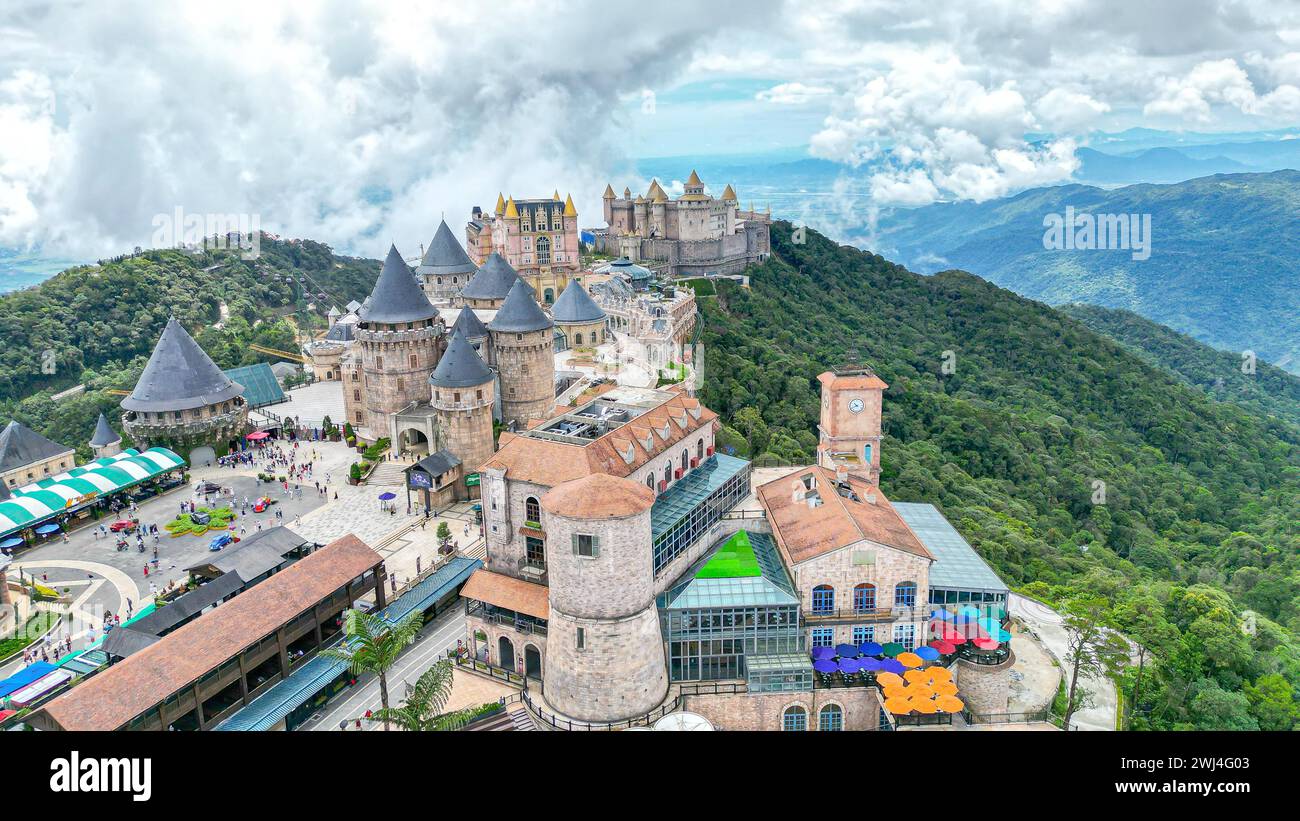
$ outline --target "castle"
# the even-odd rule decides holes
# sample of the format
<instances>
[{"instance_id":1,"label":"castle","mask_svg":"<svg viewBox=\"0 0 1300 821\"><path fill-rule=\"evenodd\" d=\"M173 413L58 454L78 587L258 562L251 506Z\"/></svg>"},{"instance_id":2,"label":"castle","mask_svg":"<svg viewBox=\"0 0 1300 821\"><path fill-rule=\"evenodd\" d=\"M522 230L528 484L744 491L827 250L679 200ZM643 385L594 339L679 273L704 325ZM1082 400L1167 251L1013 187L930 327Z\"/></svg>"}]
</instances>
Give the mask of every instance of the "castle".
<instances>
[{"instance_id":1,"label":"castle","mask_svg":"<svg viewBox=\"0 0 1300 821\"><path fill-rule=\"evenodd\" d=\"M657 180L652 180L646 193L634 197L627 187L620 198L608 184L603 195L603 215L608 228L595 232L595 247L598 252L626 258L634 262L647 262L674 277L710 274L735 274L751 264L763 261L770 253L770 214L741 210L734 189L728 184L719 199L709 195L696 172L692 171L684 186L684 193L675 199L669 197Z\"/></svg>"},{"instance_id":2,"label":"castle","mask_svg":"<svg viewBox=\"0 0 1300 821\"><path fill-rule=\"evenodd\" d=\"M486 214L476 207L466 230L468 253L477 265L483 266L492 254L499 254L533 289L535 299L548 306L554 303L580 268L578 217L571 195L561 201L557 190L550 199L517 200L499 194L494 213Z\"/></svg>"}]
</instances>

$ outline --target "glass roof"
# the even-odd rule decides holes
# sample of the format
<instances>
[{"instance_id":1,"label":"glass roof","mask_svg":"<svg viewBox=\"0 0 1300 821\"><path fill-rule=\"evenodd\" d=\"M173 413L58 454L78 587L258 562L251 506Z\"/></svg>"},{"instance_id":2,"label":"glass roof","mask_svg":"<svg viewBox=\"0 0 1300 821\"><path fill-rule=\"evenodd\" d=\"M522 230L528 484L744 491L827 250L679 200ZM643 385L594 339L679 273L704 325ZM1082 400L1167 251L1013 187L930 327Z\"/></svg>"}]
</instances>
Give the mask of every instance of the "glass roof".
<instances>
[{"instance_id":1,"label":"glass roof","mask_svg":"<svg viewBox=\"0 0 1300 821\"><path fill-rule=\"evenodd\" d=\"M781 653L779 654L755 655L746 654L746 666L750 675L763 672L781 672L793 670L811 670L811 661L809 655L802 653Z\"/></svg>"},{"instance_id":2,"label":"glass roof","mask_svg":"<svg viewBox=\"0 0 1300 821\"><path fill-rule=\"evenodd\" d=\"M747 461L722 454L715 454L676 482L657 498L652 509L652 536L657 537L674 526L729 479L749 468Z\"/></svg>"},{"instance_id":3,"label":"glass roof","mask_svg":"<svg viewBox=\"0 0 1300 821\"><path fill-rule=\"evenodd\" d=\"M982 591L1007 591L1007 586L938 510L931 504L893 502L893 507L936 559L929 572L929 584L931 588Z\"/></svg>"},{"instance_id":4,"label":"glass roof","mask_svg":"<svg viewBox=\"0 0 1300 821\"><path fill-rule=\"evenodd\" d=\"M777 555L771 537L767 534L739 531L734 536L715 546L709 559L693 574L688 571L686 582L669 591L667 608L676 610L698 608L743 607L798 605L798 600L793 594L793 587ZM711 567L731 566L735 561L729 557L714 565L718 557L734 552L740 537L751 546L754 574L735 575L727 577L704 574ZM747 572L750 566L746 561L744 568Z\"/></svg>"},{"instance_id":5,"label":"glass roof","mask_svg":"<svg viewBox=\"0 0 1300 821\"><path fill-rule=\"evenodd\" d=\"M286 398L269 364L263 362L230 369L223 372L229 377L245 387L244 397L251 409L285 401Z\"/></svg>"}]
</instances>

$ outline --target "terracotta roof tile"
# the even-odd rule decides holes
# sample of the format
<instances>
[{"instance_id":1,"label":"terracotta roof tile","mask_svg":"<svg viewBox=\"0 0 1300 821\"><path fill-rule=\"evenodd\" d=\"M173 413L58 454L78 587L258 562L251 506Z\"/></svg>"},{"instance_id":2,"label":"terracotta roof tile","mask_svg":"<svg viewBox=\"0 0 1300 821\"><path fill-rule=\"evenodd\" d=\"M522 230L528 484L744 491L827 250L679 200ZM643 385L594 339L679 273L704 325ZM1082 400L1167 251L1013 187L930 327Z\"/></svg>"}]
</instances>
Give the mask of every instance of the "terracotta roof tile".
<instances>
[{"instance_id":1,"label":"terracotta roof tile","mask_svg":"<svg viewBox=\"0 0 1300 821\"><path fill-rule=\"evenodd\" d=\"M382 557L354 535L347 535L324 547L127 658L79 684L42 708L64 730L114 730L151 708L310 609L351 580L382 562Z\"/></svg>"},{"instance_id":2,"label":"terracotta roof tile","mask_svg":"<svg viewBox=\"0 0 1300 821\"><path fill-rule=\"evenodd\" d=\"M485 602L496 606L542 619L549 619L548 587L479 568L470 576L461 591L462 597Z\"/></svg>"},{"instance_id":3,"label":"terracotta roof tile","mask_svg":"<svg viewBox=\"0 0 1300 821\"><path fill-rule=\"evenodd\" d=\"M648 486L626 479L606 475L592 474L555 487L542 496L540 503L543 508L552 514L568 518L619 518L635 515L651 508L655 500L655 493Z\"/></svg>"},{"instance_id":4,"label":"terracotta roof tile","mask_svg":"<svg viewBox=\"0 0 1300 821\"><path fill-rule=\"evenodd\" d=\"M818 380L823 383L833 382L839 387L850 389L887 389L888 385L878 377L872 374L837 375L830 371L818 375Z\"/></svg>"}]
</instances>

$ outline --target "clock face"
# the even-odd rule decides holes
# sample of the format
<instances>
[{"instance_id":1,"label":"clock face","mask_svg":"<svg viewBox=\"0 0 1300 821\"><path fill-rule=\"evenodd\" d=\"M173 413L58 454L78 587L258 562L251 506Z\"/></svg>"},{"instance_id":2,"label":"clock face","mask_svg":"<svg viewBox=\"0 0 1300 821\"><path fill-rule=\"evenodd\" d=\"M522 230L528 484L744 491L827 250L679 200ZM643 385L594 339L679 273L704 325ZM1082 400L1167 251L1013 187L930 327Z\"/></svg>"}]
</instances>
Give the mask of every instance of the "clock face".
<instances>
[{"instance_id":1,"label":"clock face","mask_svg":"<svg viewBox=\"0 0 1300 821\"><path fill-rule=\"evenodd\" d=\"M861 399L855 398L850 401L847 408L853 413L858 413L863 410L864 404Z\"/></svg>"}]
</instances>

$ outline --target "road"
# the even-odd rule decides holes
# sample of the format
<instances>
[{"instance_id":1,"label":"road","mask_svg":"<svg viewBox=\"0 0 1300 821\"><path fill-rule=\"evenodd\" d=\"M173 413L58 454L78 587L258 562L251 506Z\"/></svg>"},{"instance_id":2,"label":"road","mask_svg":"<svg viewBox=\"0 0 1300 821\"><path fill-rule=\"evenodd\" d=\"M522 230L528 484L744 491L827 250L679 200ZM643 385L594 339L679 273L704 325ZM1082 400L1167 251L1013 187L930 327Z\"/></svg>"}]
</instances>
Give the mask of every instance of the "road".
<instances>
[{"instance_id":1,"label":"road","mask_svg":"<svg viewBox=\"0 0 1300 821\"><path fill-rule=\"evenodd\" d=\"M1068 637L1061 615L1040 602L1012 593L1008 601L1009 612L1031 627L1044 645L1060 665L1068 689L1070 672L1065 659L1068 649ZM1114 684L1109 678L1088 678L1081 675L1081 685L1093 694L1094 706L1079 709L1072 717L1071 722L1078 730L1111 731L1115 730L1117 712L1117 696Z\"/></svg>"},{"instance_id":2,"label":"road","mask_svg":"<svg viewBox=\"0 0 1300 821\"><path fill-rule=\"evenodd\" d=\"M452 607L424 627L419 638L400 658L388 675L390 706L395 706L404 696L407 682L414 684L421 674L446 654L447 649L455 649L457 641L466 639L465 616L461 607ZM299 730L338 731L340 721L348 721L348 731L355 731L355 719L362 717L367 710L377 710L380 706L378 677L368 674L360 679L358 685L327 705L297 729ZM362 730L383 730L382 724L362 720Z\"/></svg>"}]
</instances>

